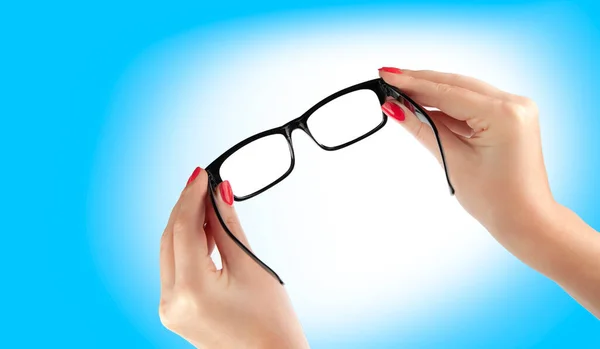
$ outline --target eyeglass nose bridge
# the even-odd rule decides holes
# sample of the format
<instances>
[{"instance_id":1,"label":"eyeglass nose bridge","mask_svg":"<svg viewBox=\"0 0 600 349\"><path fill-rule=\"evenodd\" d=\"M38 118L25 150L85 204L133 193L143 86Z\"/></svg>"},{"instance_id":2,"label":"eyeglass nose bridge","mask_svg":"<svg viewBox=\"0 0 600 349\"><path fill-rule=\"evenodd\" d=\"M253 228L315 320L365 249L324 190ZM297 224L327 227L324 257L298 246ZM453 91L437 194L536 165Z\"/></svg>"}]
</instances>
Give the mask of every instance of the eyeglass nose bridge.
<instances>
[{"instance_id":1,"label":"eyeglass nose bridge","mask_svg":"<svg viewBox=\"0 0 600 349\"><path fill-rule=\"evenodd\" d=\"M286 137L291 140L292 134L294 130L299 129L303 131L312 138L312 136L309 129L305 117L301 117L288 122L284 127Z\"/></svg>"}]
</instances>

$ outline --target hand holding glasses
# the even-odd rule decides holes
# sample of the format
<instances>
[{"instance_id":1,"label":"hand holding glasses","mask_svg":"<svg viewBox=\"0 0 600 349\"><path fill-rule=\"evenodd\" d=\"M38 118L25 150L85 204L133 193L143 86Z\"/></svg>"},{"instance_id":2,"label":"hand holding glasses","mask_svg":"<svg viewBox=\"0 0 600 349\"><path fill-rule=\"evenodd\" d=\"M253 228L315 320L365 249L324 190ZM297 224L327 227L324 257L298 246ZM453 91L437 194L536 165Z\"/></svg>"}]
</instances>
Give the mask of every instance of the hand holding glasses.
<instances>
[{"instance_id":1,"label":"hand holding glasses","mask_svg":"<svg viewBox=\"0 0 600 349\"><path fill-rule=\"evenodd\" d=\"M216 159L206 168L209 178L209 190L213 206L218 219L225 231L245 253L283 284L278 275L257 257L231 233L218 211L213 191L224 178L228 179L236 190L234 197L235 201L247 200L267 190L283 180L292 172L295 162L295 156L292 139L292 132L297 129L304 131L319 147L327 151L339 150L366 138L381 129L387 123L387 115L380 110L388 97L396 99L409 109L422 122L428 125L433 131L439 148L448 186L453 196L454 190L449 178L446 161L436 126L423 108L399 90L378 78L346 88L322 100L299 117L282 126L261 132L238 143ZM340 108L346 110L351 107L352 113L340 112ZM246 168L253 168L253 173L249 174Z\"/></svg>"}]
</instances>

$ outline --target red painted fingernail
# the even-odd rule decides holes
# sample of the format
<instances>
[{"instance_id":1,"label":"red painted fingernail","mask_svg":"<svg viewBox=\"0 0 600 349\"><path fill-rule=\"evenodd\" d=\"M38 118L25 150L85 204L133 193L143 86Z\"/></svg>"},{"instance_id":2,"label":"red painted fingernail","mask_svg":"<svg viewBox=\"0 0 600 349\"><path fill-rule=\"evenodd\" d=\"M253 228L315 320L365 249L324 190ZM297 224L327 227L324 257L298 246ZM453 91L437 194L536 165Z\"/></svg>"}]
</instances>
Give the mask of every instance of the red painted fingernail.
<instances>
[{"instance_id":1,"label":"red painted fingernail","mask_svg":"<svg viewBox=\"0 0 600 349\"><path fill-rule=\"evenodd\" d=\"M389 116L401 122L405 120L405 114L402 108L396 104L392 102L386 102L381 107L384 113Z\"/></svg>"},{"instance_id":2,"label":"red painted fingernail","mask_svg":"<svg viewBox=\"0 0 600 349\"><path fill-rule=\"evenodd\" d=\"M397 74L402 74L402 72L399 68L391 67L383 67L377 70L382 71L384 71L385 72Z\"/></svg>"},{"instance_id":3,"label":"red painted fingernail","mask_svg":"<svg viewBox=\"0 0 600 349\"><path fill-rule=\"evenodd\" d=\"M234 198L233 195L232 189L229 181L225 180L220 186L220 191L222 199L229 205L233 205Z\"/></svg>"},{"instance_id":4,"label":"red painted fingernail","mask_svg":"<svg viewBox=\"0 0 600 349\"><path fill-rule=\"evenodd\" d=\"M197 166L189 178L187 182L186 186L193 182L196 178L200 172L201 170L201 168Z\"/></svg>"}]
</instances>

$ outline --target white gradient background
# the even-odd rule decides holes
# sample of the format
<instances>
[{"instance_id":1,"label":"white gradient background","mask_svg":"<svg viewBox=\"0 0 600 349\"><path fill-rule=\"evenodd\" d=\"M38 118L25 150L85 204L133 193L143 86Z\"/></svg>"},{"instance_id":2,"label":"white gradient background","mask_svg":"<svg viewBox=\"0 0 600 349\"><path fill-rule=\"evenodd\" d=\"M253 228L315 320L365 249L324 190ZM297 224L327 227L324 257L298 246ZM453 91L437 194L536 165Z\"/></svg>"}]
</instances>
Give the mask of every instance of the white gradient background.
<instances>
[{"instance_id":1,"label":"white gradient background","mask_svg":"<svg viewBox=\"0 0 600 349\"><path fill-rule=\"evenodd\" d=\"M158 253L160 236L172 207L194 166L205 166L232 145L250 135L291 120L328 95L350 85L376 77L379 66L449 71L478 77L508 91L534 98L541 108L544 149L553 189L561 191L565 169L573 170L568 157L573 134L565 124L556 127L560 100L547 73L553 66L552 51L538 30L515 26L515 30L475 29L459 21L440 23L438 17L396 18L365 10L350 20L334 14L267 16L221 22L156 43L133 62L116 89L108 123L99 147L89 203L89 242L107 290L140 331L152 341L169 347L186 346L156 329L159 291ZM323 152L302 132L293 133L297 164L291 176L264 194L236 206L254 251L281 275L314 348L344 338L365 336L390 329L399 337L417 332L426 324L478 312L477 307L462 307L461 299L476 303L479 296L500 287L518 262L498 245L480 225L470 217L448 193L444 175L432 157L392 119L384 129L364 141L338 152Z\"/></svg>"}]
</instances>

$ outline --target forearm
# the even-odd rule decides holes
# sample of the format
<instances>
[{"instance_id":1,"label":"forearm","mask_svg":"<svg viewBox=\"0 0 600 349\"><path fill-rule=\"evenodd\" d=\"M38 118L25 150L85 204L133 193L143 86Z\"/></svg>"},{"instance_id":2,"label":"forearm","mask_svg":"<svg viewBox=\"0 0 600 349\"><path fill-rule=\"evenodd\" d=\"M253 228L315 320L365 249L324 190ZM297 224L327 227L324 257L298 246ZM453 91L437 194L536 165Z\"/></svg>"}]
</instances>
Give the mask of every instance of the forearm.
<instances>
[{"instance_id":1,"label":"forearm","mask_svg":"<svg viewBox=\"0 0 600 349\"><path fill-rule=\"evenodd\" d=\"M498 220L489 230L500 243L519 259L533 268L556 282L585 307L600 319L600 235L570 210L559 204L552 202L542 208L518 211L519 218Z\"/></svg>"}]
</instances>

